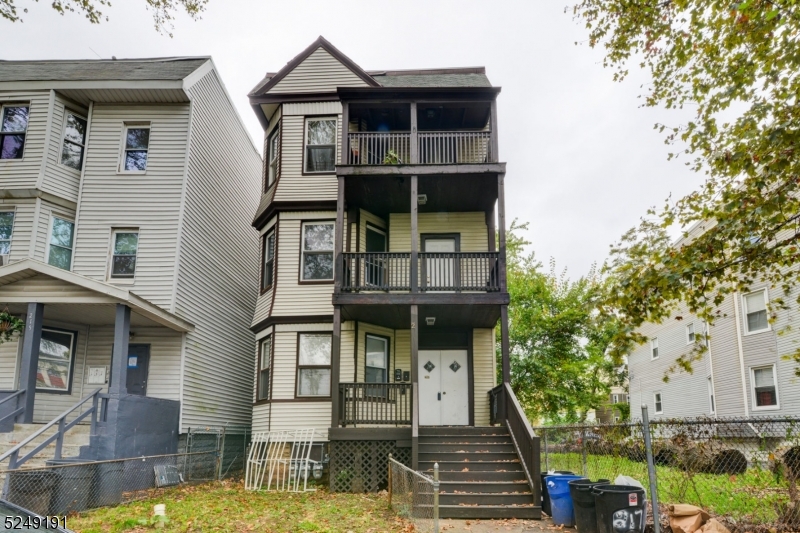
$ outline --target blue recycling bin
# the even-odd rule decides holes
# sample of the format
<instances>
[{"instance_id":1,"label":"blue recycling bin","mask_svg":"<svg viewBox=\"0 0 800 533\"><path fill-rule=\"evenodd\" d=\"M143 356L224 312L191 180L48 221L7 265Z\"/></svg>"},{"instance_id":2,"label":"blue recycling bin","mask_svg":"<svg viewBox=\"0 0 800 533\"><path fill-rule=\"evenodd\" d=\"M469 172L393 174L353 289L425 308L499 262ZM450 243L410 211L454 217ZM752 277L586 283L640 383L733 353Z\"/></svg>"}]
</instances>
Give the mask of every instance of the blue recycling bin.
<instances>
[{"instance_id":1,"label":"blue recycling bin","mask_svg":"<svg viewBox=\"0 0 800 533\"><path fill-rule=\"evenodd\" d=\"M551 516L555 525L562 525L566 527L574 527L575 521L574 505L572 500L568 482L580 479L588 479L583 476L573 475L554 475L545 477L545 481L550 498Z\"/></svg>"}]
</instances>

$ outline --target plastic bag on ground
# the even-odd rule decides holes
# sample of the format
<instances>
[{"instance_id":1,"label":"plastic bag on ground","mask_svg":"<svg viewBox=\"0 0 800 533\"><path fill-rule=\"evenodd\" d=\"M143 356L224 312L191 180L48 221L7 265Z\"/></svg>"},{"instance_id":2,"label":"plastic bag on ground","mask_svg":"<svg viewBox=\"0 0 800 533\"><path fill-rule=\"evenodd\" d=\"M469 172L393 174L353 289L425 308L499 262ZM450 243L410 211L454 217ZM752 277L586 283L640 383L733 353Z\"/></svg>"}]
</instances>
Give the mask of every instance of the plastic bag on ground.
<instances>
[{"instance_id":1,"label":"plastic bag on ground","mask_svg":"<svg viewBox=\"0 0 800 533\"><path fill-rule=\"evenodd\" d=\"M709 514L702 509L693 505L683 504L676 504L674 505L669 505L669 523L673 533L694 533L702 528L702 526L708 522L710 518ZM706 533L721 533L717 530L711 529ZM720 527L723 526L715 521Z\"/></svg>"}]
</instances>

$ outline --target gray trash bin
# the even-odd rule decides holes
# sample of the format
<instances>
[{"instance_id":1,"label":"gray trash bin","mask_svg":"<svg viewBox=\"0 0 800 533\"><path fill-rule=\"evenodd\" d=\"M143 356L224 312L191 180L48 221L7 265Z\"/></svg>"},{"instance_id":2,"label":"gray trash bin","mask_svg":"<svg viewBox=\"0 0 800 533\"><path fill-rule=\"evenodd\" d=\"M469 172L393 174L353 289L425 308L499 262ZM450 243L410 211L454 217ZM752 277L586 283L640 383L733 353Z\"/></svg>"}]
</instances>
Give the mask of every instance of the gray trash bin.
<instances>
[{"instance_id":1,"label":"gray trash bin","mask_svg":"<svg viewBox=\"0 0 800 533\"><path fill-rule=\"evenodd\" d=\"M52 470L56 476L56 480L50 504L50 515L65 515L71 512L79 512L88 508L90 495L93 491L95 476L96 464L88 463L81 459L63 459L47 461L47 466L59 466Z\"/></svg>"},{"instance_id":2,"label":"gray trash bin","mask_svg":"<svg viewBox=\"0 0 800 533\"><path fill-rule=\"evenodd\" d=\"M12 503L39 515L47 516L54 486L57 480L56 474L49 470L38 469L40 470L22 470L9 473L9 490L7 499Z\"/></svg>"},{"instance_id":3,"label":"gray trash bin","mask_svg":"<svg viewBox=\"0 0 800 533\"><path fill-rule=\"evenodd\" d=\"M117 505L122 501L124 464L123 460L122 461L102 462L96 464L94 485L94 489L90 496L89 503L89 507L97 507Z\"/></svg>"}]
</instances>

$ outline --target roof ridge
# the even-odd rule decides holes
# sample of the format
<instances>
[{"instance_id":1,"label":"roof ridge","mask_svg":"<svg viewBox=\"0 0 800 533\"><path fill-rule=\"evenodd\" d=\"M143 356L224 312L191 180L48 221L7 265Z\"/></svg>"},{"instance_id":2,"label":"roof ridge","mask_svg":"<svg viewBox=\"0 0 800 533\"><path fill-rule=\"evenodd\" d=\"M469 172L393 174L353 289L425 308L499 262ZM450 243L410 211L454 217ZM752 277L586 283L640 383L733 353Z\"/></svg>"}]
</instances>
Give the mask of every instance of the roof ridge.
<instances>
[{"instance_id":1,"label":"roof ridge","mask_svg":"<svg viewBox=\"0 0 800 533\"><path fill-rule=\"evenodd\" d=\"M477 66L473 67L447 67L439 68L417 69L374 70L365 71L372 76L379 75L393 76L412 75L437 74L486 74L486 70L484 66Z\"/></svg>"},{"instance_id":2,"label":"roof ridge","mask_svg":"<svg viewBox=\"0 0 800 533\"><path fill-rule=\"evenodd\" d=\"M208 55L206 56L171 56L155 58L119 58L115 59L111 58L105 59L106 58L96 59L92 58L86 59L39 59L17 60L10 60L0 59L0 63L64 63L87 62L135 62L150 63L176 61L193 60L210 60L212 56Z\"/></svg>"}]
</instances>

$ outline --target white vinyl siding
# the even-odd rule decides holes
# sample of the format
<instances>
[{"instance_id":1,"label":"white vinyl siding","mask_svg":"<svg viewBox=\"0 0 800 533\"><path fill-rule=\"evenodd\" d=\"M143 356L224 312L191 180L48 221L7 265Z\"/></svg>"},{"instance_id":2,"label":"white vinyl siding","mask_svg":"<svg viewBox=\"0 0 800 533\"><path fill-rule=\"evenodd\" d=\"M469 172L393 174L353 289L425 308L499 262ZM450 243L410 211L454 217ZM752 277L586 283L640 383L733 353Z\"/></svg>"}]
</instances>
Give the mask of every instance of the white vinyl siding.
<instances>
[{"instance_id":1,"label":"white vinyl siding","mask_svg":"<svg viewBox=\"0 0 800 533\"><path fill-rule=\"evenodd\" d=\"M419 213L418 218L418 228L419 234L456 233L460 234L460 252L488 252L488 232L484 212L446 212L444 213ZM411 247L410 214L406 213L391 213L389 224L389 242L390 252L409 252ZM422 243L421 238L418 242L421 250Z\"/></svg>"},{"instance_id":2,"label":"white vinyl siding","mask_svg":"<svg viewBox=\"0 0 800 533\"><path fill-rule=\"evenodd\" d=\"M67 102L56 94L52 112L47 153L47 159L41 183L42 190L55 195L71 202L78 202L81 171L62 164L62 152L66 125L65 121L68 114L72 114L84 118L88 118L88 110ZM82 163L85 162L86 146L84 146ZM84 138L84 145L88 139Z\"/></svg>"},{"instance_id":3,"label":"white vinyl siding","mask_svg":"<svg viewBox=\"0 0 800 533\"><path fill-rule=\"evenodd\" d=\"M305 92L314 93L326 92L335 93L338 87L353 87L368 86L368 84L320 46L268 91L269 94L280 93L301 93Z\"/></svg>"},{"instance_id":4,"label":"white vinyl siding","mask_svg":"<svg viewBox=\"0 0 800 533\"><path fill-rule=\"evenodd\" d=\"M474 388L473 394L474 400L474 420L476 426L488 426L490 421L489 397L488 393L496 384L495 334L493 329L473 329L473 366Z\"/></svg>"}]
</instances>

